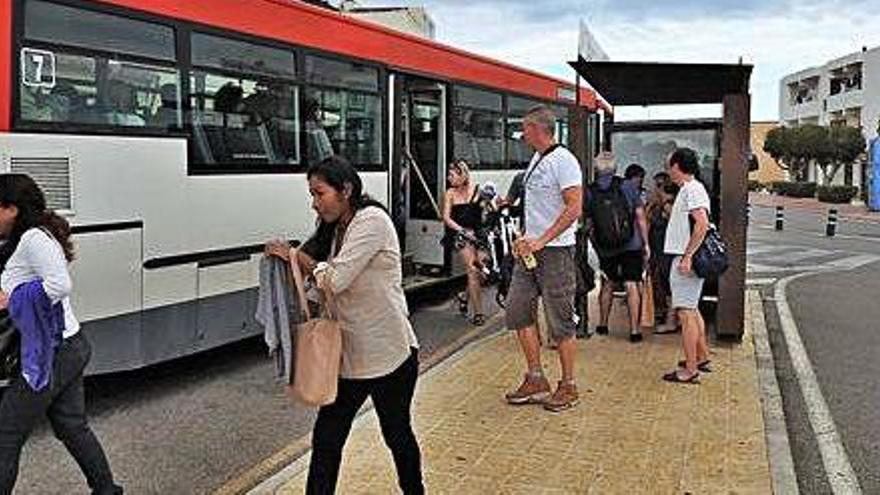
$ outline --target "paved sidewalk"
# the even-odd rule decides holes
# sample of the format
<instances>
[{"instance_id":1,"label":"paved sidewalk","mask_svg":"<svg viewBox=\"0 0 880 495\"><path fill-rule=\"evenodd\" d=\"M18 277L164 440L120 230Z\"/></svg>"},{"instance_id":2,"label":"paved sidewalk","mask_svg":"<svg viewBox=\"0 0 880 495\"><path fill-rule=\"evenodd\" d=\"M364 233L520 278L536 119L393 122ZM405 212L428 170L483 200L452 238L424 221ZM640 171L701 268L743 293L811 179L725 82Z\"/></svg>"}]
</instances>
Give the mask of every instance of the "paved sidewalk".
<instances>
[{"instance_id":1,"label":"paved sidewalk","mask_svg":"<svg viewBox=\"0 0 880 495\"><path fill-rule=\"evenodd\" d=\"M864 205L822 203L814 198L797 198L761 193L750 192L749 197L749 202L752 206L769 207L783 206L786 210L800 210L823 214L827 214L828 210L832 208L837 209L840 218L863 223L880 224L880 212L872 212Z\"/></svg>"},{"instance_id":2,"label":"paved sidewalk","mask_svg":"<svg viewBox=\"0 0 880 495\"><path fill-rule=\"evenodd\" d=\"M423 451L427 493L479 494L520 493L526 494L615 493L767 494L772 492L754 351L749 323L742 345L718 344L713 351L714 373L704 374L701 386L664 383L659 378L679 359L678 335L648 336L642 344L629 344L625 330L612 330L612 336L580 341L578 379L582 400L578 407L559 414L550 413L537 406L507 406L502 395L521 379L522 359L513 333L499 333L473 345L421 377L414 407L415 426ZM382 440L374 412L370 412L357 419L345 451L338 492L346 494L398 493L392 460ZM250 493L303 494L308 454ZM552 381L559 376L556 354L545 350L544 361Z\"/></svg>"}]
</instances>

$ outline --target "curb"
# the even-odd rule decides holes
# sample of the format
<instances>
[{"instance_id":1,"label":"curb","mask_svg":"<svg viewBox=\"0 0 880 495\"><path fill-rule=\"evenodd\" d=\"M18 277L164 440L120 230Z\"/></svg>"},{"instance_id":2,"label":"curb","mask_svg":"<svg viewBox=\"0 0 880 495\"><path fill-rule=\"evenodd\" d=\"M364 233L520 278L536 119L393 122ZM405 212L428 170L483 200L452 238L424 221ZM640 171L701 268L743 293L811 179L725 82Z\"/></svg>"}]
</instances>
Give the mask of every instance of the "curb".
<instances>
[{"instance_id":1,"label":"curb","mask_svg":"<svg viewBox=\"0 0 880 495\"><path fill-rule=\"evenodd\" d=\"M747 290L748 316L750 322L755 349L755 357L762 398L762 408L765 426L765 433L773 494L796 495L800 493L790 447L782 400L782 396L776 376L774 360L769 342L760 292L756 290Z\"/></svg>"},{"instance_id":2,"label":"curb","mask_svg":"<svg viewBox=\"0 0 880 495\"><path fill-rule=\"evenodd\" d=\"M226 482L211 493L215 495L270 494L307 467L311 448L311 432L289 444L274 454ZM473 328L451 343L420 362L420 378L438 369L445 368L441 365L455 360L453 359L470 351L481 343L503 331L503 310L488 319L485 326ZM358 424L373 407L369 400L366 406L359 412L353 424Z\"/></svg>"},{"instance_id":3,"label":"curb","mask_svg":"<svg viewBox=\"0 0 880 495\"><path fill-rule=\"evenodd\" d=\"M852 467L830 411L822 392L787 300L787 288L789 283L798 279L815 275L822 272L805 272L781 279L775 286L774 297L782 329L793 368L806 406L806 410L812 430L818 445L827 479L834 494L858 495L862 493L858 479Z\"/></svg>"}]
</instances>

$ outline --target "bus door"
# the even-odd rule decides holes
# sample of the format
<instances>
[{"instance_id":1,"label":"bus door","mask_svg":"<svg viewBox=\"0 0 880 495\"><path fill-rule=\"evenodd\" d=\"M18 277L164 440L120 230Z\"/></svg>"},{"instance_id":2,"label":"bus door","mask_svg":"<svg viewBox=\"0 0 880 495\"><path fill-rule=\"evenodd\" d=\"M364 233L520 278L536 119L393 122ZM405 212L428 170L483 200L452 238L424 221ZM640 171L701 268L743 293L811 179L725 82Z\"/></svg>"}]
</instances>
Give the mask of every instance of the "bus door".
<instances>
[{"instance_id":1,"label":"bus door","mask_svg":"<svg viewBox=\"0 0 880 495\"><path fill-rule=\"evenodd\" d=\"M398 129L400 133L398 161L400 172L397 176L402 189L396 192L403 202L402 214L405 227L401 229L404 234L405 253L420 270L429 274L440 274L444 267L444 250L441 242L444 232L442 217L442 200L445 188L446 160L446 87L441 83L420 78L407 76L396 76L401 79L400 90Z\"/></svg>"}]
</instances>

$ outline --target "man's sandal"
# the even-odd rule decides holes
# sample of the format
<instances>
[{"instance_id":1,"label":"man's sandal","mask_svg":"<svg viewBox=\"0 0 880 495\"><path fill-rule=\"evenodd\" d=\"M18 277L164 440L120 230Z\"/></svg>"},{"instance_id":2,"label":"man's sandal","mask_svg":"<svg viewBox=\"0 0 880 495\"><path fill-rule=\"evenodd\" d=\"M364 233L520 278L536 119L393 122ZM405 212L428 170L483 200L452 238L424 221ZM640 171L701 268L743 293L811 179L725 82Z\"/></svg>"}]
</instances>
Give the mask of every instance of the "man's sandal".
<instances>
[{"instance_id":1,"label":"man's sandal","mask_svg":"<svg viewBox=\"0 0 880 495\"><path fill-rule=\"evenodd\" d=\"M709 373L713 371L711 367L711 360L706 360L697 364L697 368L700 372ZM680 360L677 364L679 368L686 369L686 360Z\"/></svg>"},{"instance_id":2,"label":"man's sandal","mask_svg":"<svg viewBox=\"0 0 880 495\"><path fill-rule=\"evenodd\" d=\"M687 378L683 378L679 375L679 371L677 370L663 375L662 378L665 381L676 383L693 384L700 384L699 376L698 372L694 374Z\"/></svg>"}]
</instances>

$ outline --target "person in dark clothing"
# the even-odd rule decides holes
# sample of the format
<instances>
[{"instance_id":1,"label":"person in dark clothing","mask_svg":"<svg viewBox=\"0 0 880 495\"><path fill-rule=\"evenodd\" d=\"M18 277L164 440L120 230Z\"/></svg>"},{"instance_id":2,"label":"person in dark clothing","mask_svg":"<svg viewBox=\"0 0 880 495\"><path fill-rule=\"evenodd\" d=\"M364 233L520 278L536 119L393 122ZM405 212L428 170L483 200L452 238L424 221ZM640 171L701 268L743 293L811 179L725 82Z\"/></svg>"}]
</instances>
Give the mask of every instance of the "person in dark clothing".
<instances>
[{"instance_id":1,"label":"person in dark clothing","mask_svg":"<svg viewBox=\"0 0 880 495\"><path fill-rule=\"evenodd\" d=\"M457 160L450 165L447 179L449 186L444 198L443 219L447 229L446 241L451 243L460 255L467 271L468 287L468 304L471 312L470 321L478 327L485 323L485 317L482 311L482 294L479 252L473 241L482 223L482 209L479 196L479 185L472 183L469 173L469 167L464 160Z\"/></svg>"},{"instance_id":2,"label":"person in dark clothing","mask_svg":"<svg viewBox=\"0 0 880 495\"><path fill-rule=\"evenodd\" d=\"M48 299L63 314L60 344L46 352L54 352L48 384L35 390L21 374L15 377L0 399L0 495L11 494L17 478L21 451L32 430L42 418L47 416L55 435L75 459L85 476L94 495L120 494L124 491L115 482L103 449L88 424L86 416L83 374L91 354L91 349L70 306L71 280L66 264L74 258L70 227L66 220L47 208L44 195L32 178L22 174L1 174L0 179L0 235L5 241L0 248L0 309L6 309L15 290L39 280Z\"/></svg>"},{"instance_id":3,"label":"person in dark clothing","mask_svg":"<svg viewBox=\"0 0 880 495\"><path fill-rule=\"evenodd\" d=\"M651 256L648 267L654 292L655 312L658 316L664 315L664 322L656 327L654 331L655 334L673 333L677 331L678 325L675 311L668 302L671 295L669 285L669 271L673 257L664 253L663 249L665 241L666 232L672 205L678 192L679 187L670 181L667 175L667 182L662 184L660 188L653 192L646 208L649 226L649 243L651 250Z\"/></svg>"}]
</instances>

